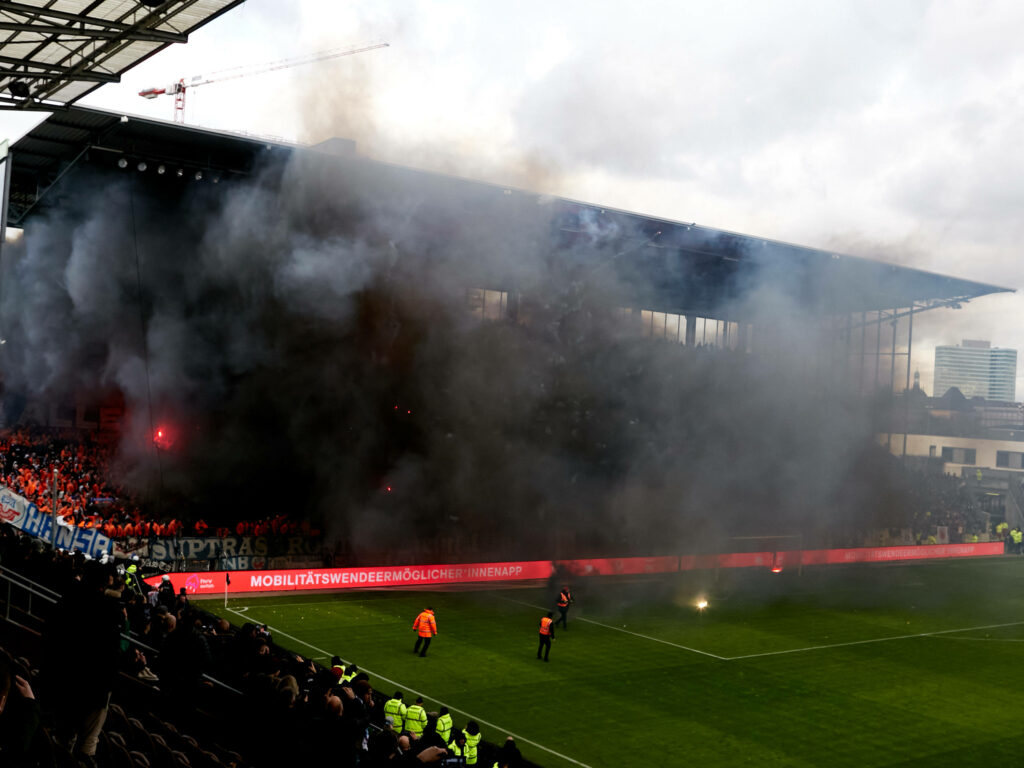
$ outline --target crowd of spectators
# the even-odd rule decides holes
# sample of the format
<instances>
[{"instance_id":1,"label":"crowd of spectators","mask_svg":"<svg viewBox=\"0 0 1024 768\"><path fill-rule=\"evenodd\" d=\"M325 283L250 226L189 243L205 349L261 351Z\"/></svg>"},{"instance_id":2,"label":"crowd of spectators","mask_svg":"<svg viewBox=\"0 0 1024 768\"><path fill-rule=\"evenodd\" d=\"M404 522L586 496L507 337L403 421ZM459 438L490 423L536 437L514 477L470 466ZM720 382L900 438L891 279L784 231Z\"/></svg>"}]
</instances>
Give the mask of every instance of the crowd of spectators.
<instances>
[{"instance_id":1,"label":"crowd of spectators","mask_svg":"<svg viewBox=\"0 0 1024 768\"><path fill-rule=\"evenodd\" d=\"M123 490L111 484L109 466L111 455L110 447L86 432L70 432L63 434L31 427L0 431L0 477L4 485L33 503L44 513L56 512L67 524L103 528L109 524L121 524L142 518L138 506ZM52 496L56 486L56 503Z\"/></svg>"},{"instance_id":2,"label":"crowd of spectators","mask_svg":"<svg viewBox=\"0 0 1024 768\"><path fill-rule=\"evenodd\" d=\"M109 539L191 536L282 536L298 533L308 536L320 535L307 521L296 522L283 515L211 525L201 518L187 519L173 515L154 515L127 490L113 481L110 468L115 448L114 444L98 440L94 434L78 430L50 430L39 428L20 428L0 431L0 483L34 504L46 515L55 510L61 524L72 527L99 529Z\"/></svg>"},{"instance_id":3,"label":"crowd of spectators","mask_svg":"<svg viewBox=\"0 0 1024 768\"><path fill-rule=\"evenodd\" d=\"M915 541L919 543L933 543L937 526L948 526L950 541L957 543L971 541L973 537L988 533L988 517L981 509L975 495L965 479L954 475L920 471L907 471L906 480L910 495L909 501L910 523Z\"/></svg>"},{"instance_id":4,"label":"crowd of spectators","mask_svg":"<svg viewBox=\"0 0 1024 768\"><path fill-rule=\"evenodd\" d=\"M14 766L25 764L61 765L60 755L73 755L80 765L113 764L103 756L120 749L110 731L111 695L116 702L124 680L153 692L152 708L169 719L185 713L220 712L211 745L186 765L208 768L316 764L343 766L400 766L430 762L446 765L520 765L522 760L512 740L498 749L482 743L470 763L466 735L474 748L481 735L476 723L452 724L450 714L441 722L446 738L440 737L438 721L448 711L426 712L422 728L385 714L385 697L376 692L369 674L335 656L330 669L276 645L267 627L249 623L239 627L194 608L185 592L176 593L166 579L154 590L109 564L49 549L33 538L0 524L0 566L49 587L62 597L47 615L37 659L0 662L0 700L6 685L10 707L0 707L0 764Z\"/></svg>"},{"instance_id":5,"label":"crowd of spectators","mask_svg":"<svg viewBox=\"0 0 1024 768\"><path fill-rule=\"evenodd\" d=\"M400 691L385 697L375 690L369 675L335 656L329 669L275 645L267 627L247 623L240 627L200 611L165 581L155 590L116 567L81 555L48 550L42 543L5 525L0 526L0 565L52 589L61 598L49 614L36 657L0 655L0 765L58 764L63 753L92 768L98 752L115 749L104 734L112 696L125 678L152 691L161 713L217 711L230 695L232 714L222 722L226 749L206 751L205 768L298 764L316 761L342 766L387 766L433 762L452 764L520 764L514 741L491 751L486 760L474 753L481 733L473 721L455 727L443 707L431 712L416 701L425 718L408 719ZM188 535L282 535L298 531L312 536L308 524L296 524L282 516L210 527L204 520L150 519L132 496L109 480L112 448L86 435L20 429L0 432L0 482L37 505L43 513L56 512L65 525L98 528L111 538ZM908 470L905 480L908 491L901 513L919 543L931 543L936 526L948 526L951 541L965 541L987 530L987 518L967 482L961 477Z\"/></svg>"}]
</instances>

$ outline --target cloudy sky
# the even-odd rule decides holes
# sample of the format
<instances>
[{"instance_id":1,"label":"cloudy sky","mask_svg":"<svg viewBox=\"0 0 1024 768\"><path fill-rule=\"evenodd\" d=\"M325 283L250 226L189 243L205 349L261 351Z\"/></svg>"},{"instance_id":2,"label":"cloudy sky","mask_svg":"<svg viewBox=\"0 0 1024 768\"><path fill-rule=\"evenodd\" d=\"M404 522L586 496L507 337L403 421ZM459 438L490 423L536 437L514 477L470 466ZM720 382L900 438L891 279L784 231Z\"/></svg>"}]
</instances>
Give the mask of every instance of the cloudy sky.
<instances>
[{"instance_id":1,"label":"cloudy sky","mask_svg":"<svg viewBox=\"0 0 1024 768\"><path fill-rule=\"evenodd\" d=\"M190 124L314 143L332 136L355 138L363 155L554 193L601 204L903 264L1012 288L1024 288L1024 267L1017 253L1024 223L1024 45L1024 4L1009 2L738 2L517 2L386 0L366 2L250 0L193 35L188 45L171 47L81 103L168 120L174 111L171 97L143 100L137 91L179 79L350 45L388 41L390 48L204 86L188 93L186 119ZM981 298L959 310L936 310L915 323L914 366L931 392L932 347L972 337L1024 351L1024 294ZM39 118L0 113L0 137L16 138Z\"/></svg>"}]
</instances>

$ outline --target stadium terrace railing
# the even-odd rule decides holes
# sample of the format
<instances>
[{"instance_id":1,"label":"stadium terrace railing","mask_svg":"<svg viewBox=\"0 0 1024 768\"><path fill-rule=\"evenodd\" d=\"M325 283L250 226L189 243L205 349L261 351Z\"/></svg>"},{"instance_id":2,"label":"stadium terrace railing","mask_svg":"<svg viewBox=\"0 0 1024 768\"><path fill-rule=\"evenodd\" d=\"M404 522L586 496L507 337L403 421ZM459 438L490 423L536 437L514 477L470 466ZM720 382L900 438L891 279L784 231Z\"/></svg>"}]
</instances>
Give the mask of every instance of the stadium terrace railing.
<instances>
[{"instance_id":1,"label":"stadium terrace railing","mask_svg":"<svg viewBox=\"0 0 1024 768\"><path fill-rule=\"evenodd\" d=\"M1024 492L1021 487L1021 482L1018 477L1012 474L1008 479L1008 488L1010 492L1010 496L1016 511L1016 521L1006 520L1013 525L1020 525L1024 524ZM1007 515L1008 519L1011 516Z\"/></svg>"},{"instance_id":2,"label":"stadium terrace railing","mask_svg":"<svg viewBox=\"0 0 1024 768\"><path fill-rule=\"evenodd\" d=\"M45 622L45 617L38 609L40 602L49 607L55 605L59 599L58 593L11 570L0 567L0 580L3 584L3 617L6 622L35 633L40 633ZM21 622L27 619L31 620L34 625Z\"/></svg>"},{"instance_id":3,"label":"stadium terrace railing","mask_svg":"<svg viewBox=\"0 0 1024 768\"><path fill-rule=\"evenodd\" d=\"M56 591L37 583L14 571L0 567L0 583L4 584L3 617L6 622L40 635L46 623L45 608L42 612L37 609L40 601L46 606L55 606L62 596ZM133 645L151 654L155 658L159 656L159 651L130 634L121 632L121 637ZM203 679L226 691L238 695L242 695L241 691L203 672ZM31 620L34 625L22 623L15 616ZM19 600L23 596L24 602L19 605Z\"/></svg>"}]
</instances>

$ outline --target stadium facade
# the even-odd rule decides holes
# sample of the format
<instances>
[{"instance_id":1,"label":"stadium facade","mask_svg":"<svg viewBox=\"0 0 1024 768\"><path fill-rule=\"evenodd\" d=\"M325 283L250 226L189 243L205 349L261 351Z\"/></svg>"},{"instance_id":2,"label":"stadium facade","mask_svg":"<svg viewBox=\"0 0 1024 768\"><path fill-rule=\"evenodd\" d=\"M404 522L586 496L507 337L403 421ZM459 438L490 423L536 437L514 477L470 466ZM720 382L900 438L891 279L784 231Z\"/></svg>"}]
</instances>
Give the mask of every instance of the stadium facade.
<instances>
[{"instance_id":1,"label":"stadium facade","mask_svg":"<svg viewBox=\"0 0 1024 768\"><path fill-rule=\"evenodd\" d=\"M25 230L21 244L0 254L7 394L39 370L38 339L56 348L93 331L91 341L42 359L78 365L30 394L38 398L68 397L87 374L125 387L126 419L137 430L165 406L207 410L178 418L209 444L200 454L209 485L195 490L177 482L171 452L161 451L151 476L220 508L259 508L278 498L302 512L343 515L341 536L379 563L414 561L392 531L412 531L414 540L461 536L451 551L479 551L486 537L500 537L517 548L492 552L512 557L673 552L679 539L698 548L701 526L710 536L836 528L872 504L861 485L873 469L860 448L883 423L865 416L865 403L891 402L893 392L910 387L914 317L1007 289L894 265L361 158L350 141L300 147L71 106L49 117L15 144L8 159L8 224ZM64 274L69 292L37 297L32 289L46 272ZM92 422L102 420L104 400L64 408ZM889 431L884 441L896 454L907 449ZM247 396L229 402L221 395L231 387ZM112 290L123 306L110 313ZM68 313L58 323L51 306Z\"/></svg>"},{"instance_id":2,"label":"stadium facade","mask_svg":"<svg viewBox=\"0 0 1024 768\"><path fill-rule=\"evenodd\" d=\"M1007 288L683 222L668 220L374 161L357 155L354 144L337 138L314 147L302 147L73 106L52 115L12 146L7 164L6 225L30 228L31 218L59 204L70 177L87 168L135 174L143 191L244 180L270 165L282 166L294 158L311 159L337 176L380 187L382 195L404 188L451 195L452 206L463 205L466 209L449 212L467 219L481 211L534 209L553 223L549 234L561 250L575 249L598 260L608 245L618 249L611 259L593 266L612 271L631 292L623 312L639 335L691 346L708 345L746 351L788 343L777 335L781 318L793 309L823 320L835 342L828 354L841 356L859 390L909 388L914 315L937 308L959 308L966 302ZM482 319L516 318L522 310L523 288L512 275L477 275L483 285L466 285L468 308ZM759 314L749 298L770 286L787 305L775 303ZM461 223L454 217L442 225L456 229Z\"/></svg>"}]
</instances>

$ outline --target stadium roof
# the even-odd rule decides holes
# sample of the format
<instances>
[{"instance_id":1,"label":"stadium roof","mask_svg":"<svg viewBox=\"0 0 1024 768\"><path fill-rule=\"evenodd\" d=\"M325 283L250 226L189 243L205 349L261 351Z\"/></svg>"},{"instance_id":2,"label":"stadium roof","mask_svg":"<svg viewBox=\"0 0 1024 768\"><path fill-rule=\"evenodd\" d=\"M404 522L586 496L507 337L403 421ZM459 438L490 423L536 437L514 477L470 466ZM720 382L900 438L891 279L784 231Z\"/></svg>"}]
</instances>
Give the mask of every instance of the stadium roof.
<instances>
[{"instance_id":1,"label":"stadium roof","mask_svg":"<svg viewBox=\"0 0 1024 768\"><path fill-rule=\"evenodd\" d=\"M40 0L13 2L0 1L0 109L50 111L66 107L106 82L118 82L124 72L170 44L187 42L189 34L244 0Z\"/></svg>"},{"instance_id":2,"label":"stadium roof","mask_svg":"<svg viewBox=\"0 0 1024 768\"><path fill-rule=\"evenodd\" d=\"M626 233L610 266L626 281L636 286L635 306L683 314L697 312L706 317L723 317L722 310L751 287L769 280L784 286L789 301L828 315L870 311L896 312L954 305L988 294L1013 291L1007 288L841 254L558 198L552 200L533 193L378 162L356 156L353 143L336 139L313 148L78 107L52 114L11 147L13 166L8 224L19 227L35 210L58 202L48 191L79 162L114 165L122 158L155 166L161 163L189 178L197 171L218 176L248 174L269 156L287 157L293 153L325 152L339 157L339 162L359 163L371 178L384 179L386 185L426 189L457 188L463 200L544 201L553 204L563 241L587 244L609 232Z\"/></svg>"}]
</instances>

